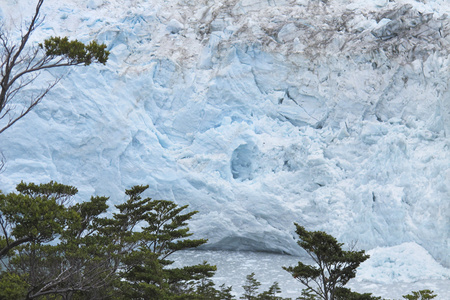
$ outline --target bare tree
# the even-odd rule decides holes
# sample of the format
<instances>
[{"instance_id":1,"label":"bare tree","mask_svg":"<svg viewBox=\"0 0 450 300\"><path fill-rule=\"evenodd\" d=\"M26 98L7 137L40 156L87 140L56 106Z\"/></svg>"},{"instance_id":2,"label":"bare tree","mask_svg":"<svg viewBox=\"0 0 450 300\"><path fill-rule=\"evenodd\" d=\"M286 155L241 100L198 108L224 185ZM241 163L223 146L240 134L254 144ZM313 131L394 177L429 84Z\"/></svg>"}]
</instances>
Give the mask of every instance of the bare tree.
<instances>
[{"instance_id":1,"label":"bare tree","mask_svg":"<svg viewBox=\"0 0 450 300\"><path fill-rule=\"evenodd\" d=\"M108 58L109 52L105 50L107 46L98 44L94 41L86 45L78 41L69 41L68 38L51 37L42 44L34 45L30 45L30 37L43 22L39 12L45 0L38 0L35 9L34 13L29 23L21 33L20 41L14 42L4 28L0 28L0 134L26 115L37 105L58 82L60 77L51 82L37 94L31 95L28 101L24 99L23 94L25 88L33 84L43 70L59 67L78 65L88 65L93 62L99 62L105 64Z\"/></svg>"}]
</instances>

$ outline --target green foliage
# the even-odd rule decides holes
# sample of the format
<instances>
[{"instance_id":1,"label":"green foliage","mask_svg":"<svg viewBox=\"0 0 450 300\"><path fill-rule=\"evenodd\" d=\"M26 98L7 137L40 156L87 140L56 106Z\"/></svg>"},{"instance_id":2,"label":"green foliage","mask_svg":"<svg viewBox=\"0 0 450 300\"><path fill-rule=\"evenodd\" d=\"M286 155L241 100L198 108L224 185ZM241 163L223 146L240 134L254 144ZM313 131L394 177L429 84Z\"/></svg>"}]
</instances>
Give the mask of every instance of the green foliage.
<instances>
[{"instance_id":1,"label":"green foliage","mask_svg":"<svg viewBox=\"0 0 450 300\"><path fill-rule=\"evenodd\" d=\"M244 294L239 298L242 299L252 300L256 299L258 289L261 284L255 277L255 273L251 273L251 274L246 276L246 281L245 285L242 286L244 290Z\"/></svg>"},{"instance_id":2,"label":"green foliage","mask_svg":"<svg viewBox=\"0 0 450 300\"><path fill-rule=\"evenodd\" d=\"M26 275L21 276L13 273L4 272L0 274L0 300L17 299L21 299L25 298L26 293L27 289Z\"/></svg>"},{"instance_id":3,"label":"green foliage","mask_svg":"<svg viewBox=\"0 0 450 300\"><path fill-rule=\"evenodd\" d=\"M341 287L336 289L335 298L337 300L380 300L383 298L374 296L373 297L370 293L366 293L362 294L349 290L351 289Z\"/></svg>"},{"instance_id":4,"label":"green foliage","mask_svg":"<svg viewBox=\"0 0 450 300\"><path fill-rule=\"evenodd\" d=\"M179 206L170 201L145 198L141 196L148 186L135 186L125 192L128 198L124 203L116 205L117 211L110 217L104 216L108 209L107 197L92 197L86 202L71 204L71 199L77 192L77 188L52 182L45 184L27 184L23 182L17 186L18 193L0 194L0 300L7 299L112 299L116 300L135 299L180 300L230 300L235 298L231 293L231 288L224 285L217 289L211 279L217 268L205 262L197 265L173 268L170 257L174 252L197 247L207 242L203 239L192 239L187 224L198 211L184 212L187 206ZM382 300L367 293L360 294L343 287L356 273L356 268L369 257L362 251L344 251L335 238L321 231L310 232L297 224L298 243L309 254L316 264L312 266L299 262L296 267L283 267L306 286L298 300ZM252 273L246 277L242 299L253 300L281 300L279 283L274 282L267 291L257 293L261 284ZM409 300L430 299L437 297L429 290L422 290L402 297Z\"/></svg>"},{"instance_id":5,"label":"green foliage","mask_svg":"<svg viewBox=\"0 0 450 300\"><path fill-rule=\"evenodd\" d=\"M217 291L217 296L215 297L219 300L233 300L236 298L231 294L232 288L231 286L225 286L225 284L223 284L220 286L220 290Z\"/></svg>"},{"instance_id":6,"label":"green foliage","mask_svg":"<svg viewBox=\"0 0 450 300\"><path fill-rule=\"evenodd\" d=\"M255 277L255 273L251 273L251 274L246 276L246 280L245 285L242 286L244 290L244 294L239 299L256 300L281 300L285 298L283 298L276 295L282 292L279 286L278 282L274 282L269 288L268 290L258 294L258 290L261 284Z\"/></svg>"},{"instance_id":7,"label":"green foliage","mask_svg":"<svg viewBox=\"0 0 450 300\"><path fill-rule=\"evenodd\" d=\"M16 190L22 194L30 196L34 199L38 197L53 198L61 202L64 202L64 200L68 200L70 197L75 195L79 191L74 187L61 184L51 181L49 183L37 185L33 183L24 183L23 181L17 185Z\"/></svg>"},{"instance_id":8,"label":"green foliage","mask_svg":"<svg viewBox=\"0 0 450 300\"><path fill-rule=\"evenodd\" d=\"M106 45L97 43L95 40L86 45L78 40L69 41L68 37L50 37L43 42L45 43L38 46L45 50L45 55L51 58L60 57L64 57L72 64L80 64L89 65L94 62L105 64L108 59L110 52L106 50Z\"/></svg>"},{"instance_id":9,"label":"green foliage","mask_svg":"<svg viewBox=\"0 0 450 300\"><path fill-rule=\"evenodd\" d=\"M410 300L419 300L432 299L438 296L432 291L427 289L426 290L414 291L412 291L412 294L410 294L402 296L404 298Z\"/></svg>"},{"instance_id":10,"label":"green foliage","mask_svg":"<svg viewBox=\"0 0 450 300\"><path fill-rule=\"evenodd\" d=\"M42 243L52 241L59 234L61 234L65 226L68 215L64 204L78 191L73 187L65 186L52 182L45 184L38 185L32 184L27 185L23 182L16 187L20 194L11 193L7 195L0 194L0 224L2 231L0 237L0 259L7 255L10 250L15 247L25 243Z\"/></svg>"},{"instance_id":11,"label":"green foliage","mask_svg":"<svg viewBox=\"0 0 450 300\"><path fill-rule=\"evenodd\" d=\"M296 232L299 237L298 245L305 250L315 263L315 266L307 265L300 262L294 267L282 267L287 271L296 279L306 286L308 293L313 293L319 297L319 299L330 300L336 299L335 295L336 289L343 286L356 275L356 268L364 261L370 257L363 251L346 251L342 250L343 243L338 243L335 238L321 231L310 232L298 224L294 223L296 227Z\"/></svg>"},{"instance_id":12,"label":"green foliage","mask_svg":"<svg viewBox=\"0 0 450 300\"><path fill-rule=\"evenodd\" d=\"M258 295L257 299L262 300L278 300L283 298L277 296L277 294L281 293L281 290L279 286L278 282L275 282L270 286L268 291L265 291Z\"/></svg>"},{"instance_id":13,"label":"green foliage","mask_svg":"<svg viewBox=\"0 0 450 300\"><path fill-rule=\"evenodd\" d=\"M98 232L98 215L106 211L107 207L106 202L108 198L104 197L92 197L90 201L70 206L71 197L77 193L77 188L52 182L45 184L27 184L22 182L17 186L18 194L12 193L6 195L0 194L0 220L1 228L0 237L2 241L0 249L0 258L6 269L0 271L0 275L11 283L17 293L26 294L28 299L32 299L44 297L53 297L57 294L62 295L80 295L93 289L113 274L111 262L106 250L112 239L103 237Z\"/></svg>"},{"instance_id":14,"label":"green foliage","mask_svg":"<svg viewBox=\"0 0 450 300\"><path fill-rule=\"evenodd\" d=\"M216 290L209 278L214 275L216 267L206 263L178 268L169 268L173 262L167 258L176 251L197 247L207 241L203 239L188 239L192 234L187 226L188 222L197 211L182 213L187 206L180 207L171 201L162 200L142 199L141 194L148 186L136 186L125 192L130 197L125 203L117 205L118 212L111 218L101 217L108 210L107 197L93 197L88 201L71 205L71 197L77 193L76 188L52 182L39 185L22 183L17 186L18 193L0 194L0 258L3 266L0 270L0 299L9 299L7 295L18 299L47 299L214 299L233 299L230 293L231 289Z\"/></svg>"},{"instance_id":15,"label":"green foliage","mask_svg":"<svg viewBox=\"0 0 450 300\"><path fill-rule=\"evenodd\" d=\"M298 300L317 300L318 298L314 292L309 288L306 288L302 290L301 296L296 299Z\"/></svg>"},{"instance_id":16,"label":"green foliage","mask_svg":"<svg viewBox=\"0 0 450 300\"><path fill-rule=\"evenodd\" d=\"M167 258L176 251L194 248L207 242L203 239L188 239L192 234L186 224L197 212L182 213L188 206L180 207L171 201L161 200L153 200L149 198L142 199L141 195L149 186L136 186L126 191L129 198L125 203L115 206L120 211L114 214L112 219L104 221L104 230L109 234L114 234L118 236L116 244L118 250L117 255L121 258L120 271L120 278L125 279L121 281L117 292L125 299L170 299L176 297L188 298L193 296L193 287L200 281L213 276L216 267L205 263L198 265L175 268L167 268L174 262ZM140 231L134 230L141 227Z\"/></svg>"},{"instance_id":17,"label":"green foliage","mask_svg":"<svg viewBox=\"0 0 450 300\"><path fill-rule=\"evenodd\" d=\"M212 274L202 273L197 276L196 280L187 281L182 285L180 290L184 291L184 293L176 295L174 299L182 299L205 300L234 300L235 298L231 293L232 288L224 285L223 283L220 287L220 289L216 289L214 284L210 278ZM207 262L203 262L203 266L207 266Z\"/></svg>"}]
</instances>

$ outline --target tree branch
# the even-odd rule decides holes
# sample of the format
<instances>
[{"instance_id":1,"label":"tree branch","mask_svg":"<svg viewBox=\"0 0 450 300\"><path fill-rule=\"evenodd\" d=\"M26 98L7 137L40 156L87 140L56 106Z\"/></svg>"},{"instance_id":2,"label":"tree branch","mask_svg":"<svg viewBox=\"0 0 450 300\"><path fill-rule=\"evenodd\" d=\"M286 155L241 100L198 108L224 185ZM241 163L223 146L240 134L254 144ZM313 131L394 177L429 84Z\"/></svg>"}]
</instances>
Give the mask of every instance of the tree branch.
<instances>
[{"instance_id":1,"label":"tree branch","mask_svg":"<svg viewBox=\"0 0 450 300\"><path fill-rule=\"evenodd\" d=\"M7 254L13 248L25 243L32 241L34 239L31 237L23 237L23 238L16 240L8 244L7 245L7 246L0 250L0 258L1 258Z\"/></svg>"},{"instance_id":2,"label":"tree branch","mask_svg":"<svg viewBox=\"0 0 450 300\"><path fill-rule=\"evenodd\" d=\"M22 118L32 110L45 96L59 81L61 79L57 79L54 83L50 84L48 88L38 97L32 100L32 101L28 107L23 111L19 114L19 116L10 120L7 125L6 125L1 129L0 130L0 134L10 127L15 123Z\"/></svg>"},{"instance_id":3,"label":"tree branch","mask_svg":"<svg viewBox=\"0 0 450 300\"><path fill-rule=\"evenodd\" d=\"M61 38L55 36L45 40L45 43L32 47L27 50L30 37L36 29L44 21L40 17L40 11L43 4L44 0L38 0L35 10L30 22L22 32L20 41L16 44L10 41L7 34L3 32L0 26L0 113L0 120L9 117L6 125L0 129L0 134L31 111L61 79L57 79L46 88L45 88L27 104L20 102L21 111L14 114L16 108L13 101L20 91L33 82L39 76L39 72L45 70L60 67L64 67L82 65L88 65L93 62L100 62L105 64L108 58L109 54L104 44L100 45L93 41L86 45L76 40L70 42L67 37Z\"/></svg>"}]
</instances>

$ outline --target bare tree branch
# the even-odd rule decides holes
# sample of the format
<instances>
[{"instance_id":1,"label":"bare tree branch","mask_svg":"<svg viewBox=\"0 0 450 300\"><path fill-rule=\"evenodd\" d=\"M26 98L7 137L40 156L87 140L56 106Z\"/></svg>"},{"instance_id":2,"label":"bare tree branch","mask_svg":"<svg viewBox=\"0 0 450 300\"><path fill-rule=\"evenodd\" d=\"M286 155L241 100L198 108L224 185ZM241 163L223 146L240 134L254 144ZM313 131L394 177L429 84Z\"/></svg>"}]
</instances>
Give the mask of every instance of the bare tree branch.
<instances>
[{"instance_id":1,"label":"bare tree branch","mask_svg":"<svg viewBox=\"0 0 450 300\"><path fill-rule=\"evenodd\" d=\"M61 79L59 78L56 80L47 87L47 89L42 92L41 93L37 98L32 99L28 107L21 112L18 117L13 118L8 121L7 125L6 125L1 129L0 130L0 134L10 127L15 123L22 118L32 110L46 95L59 81Z\"/></svg>"},{"instance_id":2,"label":"bare tree branch","mask_svg":"<svg viewBox=\"0 0 450 300\"><path fill-rule=\"evenodd\" d=\"M66 38L52 37L37 45L30 45L30 38L34 32L43 22L44 18L41 18L40 13L44 0L36 0L37 2L34 12L29 23L20 27L21 39L17 42L10 38L11 34L5 28L0 25L0 134L9 128L29 113L50 91L61 79L61 76L47 82L47 87L32 87L39 92L31 95L28 102L23 95L26 90L37 82L37 78L41 75L41 71L62 67L88 65L93 62L106 64L109 54L104 44L100 45L93 41L86 45L76 40L70 41ZM4 157L0 155L0 171L5 163Z\"/></svg>"},{"instance_id":3,"label":"bare tree branch","mask_svg":"<svg viewBox=\"0 0 450 300\"><path fill-rule=\"evenodd\" d=\"M7 124L0 131L1 133L32 110L42 99L58 82L61 78L58 78L51 83L32 99L29 104L24 104L22 100L16 101L16 96L38 77L40 71L54 68L81 65L88 65L93 62L106 63L109 53L106 49L106 45L100 45L93 41L87 45L77 41L73 41L69 42L67 38L52 37L46 40L44 44L40 44L37 46L28 46L30 37L43 21L40 17L40 10L43 4L44 0L38 0L34 13L28 26L21 36L20 42L16 44L10 41L7 33L0 26L0 89L0 120L8 116ZM12 109L17 102L26 108L14 113L15 109Z\"/></svg>"}]
</instances>

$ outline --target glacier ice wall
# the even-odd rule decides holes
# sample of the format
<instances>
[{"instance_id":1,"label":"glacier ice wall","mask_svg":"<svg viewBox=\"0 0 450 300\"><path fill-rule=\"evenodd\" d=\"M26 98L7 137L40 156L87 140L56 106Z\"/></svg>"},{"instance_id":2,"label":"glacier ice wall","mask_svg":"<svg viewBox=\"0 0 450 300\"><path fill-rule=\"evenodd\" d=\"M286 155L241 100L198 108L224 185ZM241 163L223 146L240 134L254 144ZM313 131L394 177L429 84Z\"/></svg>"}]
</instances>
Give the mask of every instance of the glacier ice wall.
<instances>
[{"instance_id":1,"label":"glacier ice wall","mask_svg":"<svg viewBox=\"0 0 450 300\"><path fill-rule=\"evenodd\" d=\"M291 0L268 1L247 0L207 1L80 0L58 1L47 0L44 7L45 21L34 37L35 42L52 35L66 35L84 41L96 39L107 44L111 55L107 65L53 70L42 78L65 76L41 104L24 119L2 135L0 148L8 159L5 170L0 175L0 189L11 192L20 180L39 182L54 180L79 187L78 202L93 194L109 195L113 204L124 200L124 189L136 184L150 184L148 196L176 201L200 212L190 227L197 235L208 238L209 249L271 251L289 253L299 252L293 237L293 221L315 230L324 230L346 243L357 242L357 247L368 249L414 242L422 246L440 263L450 266L450 194L448 185L450 178L449 136L450 132L449 47L449 23L446 1L337 1ZM0 18L11 28L31 14L34 0L9 0L1 7Z\"/></svg>"}]
</instances>

